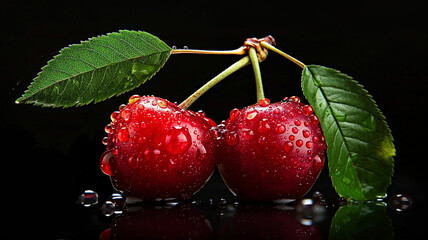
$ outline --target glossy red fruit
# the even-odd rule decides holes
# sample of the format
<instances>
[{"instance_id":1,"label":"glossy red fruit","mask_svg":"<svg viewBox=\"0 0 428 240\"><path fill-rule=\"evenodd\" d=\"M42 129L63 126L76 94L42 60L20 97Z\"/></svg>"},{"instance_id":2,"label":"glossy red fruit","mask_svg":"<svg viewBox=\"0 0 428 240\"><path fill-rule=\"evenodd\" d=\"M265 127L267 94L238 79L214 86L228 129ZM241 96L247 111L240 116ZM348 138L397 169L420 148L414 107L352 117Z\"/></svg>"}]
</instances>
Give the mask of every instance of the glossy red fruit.
<instances>
[{"instance_id":1,"label":"glossy red fruit","mask_svg":"<svg viewBox=\"0 0 428 240\"><path fill-rule=\"evenodd\" d=\"M236 109L232 110L230 116L222 130L218 155L219 169L225 182L231 191L241 200L256 201L266 201L301 198L313 185L322 169L324 162L326 145L319 122L311 106L300 103L299 97L291 97L277 103L269 104L269 101L265 100L258 104L250 106L240 110Z\"/></svg>"},{"instance_id":2,"label":"glossy red fruit","mask_svg":"<svg viewBox=\"0 0 428 240\"><path fill-rule=\"evenodd\" d=\"M101 171L110 176L114 187L126 195L138 197L146 201L169 198L182 199L190 197L206 183L216 167L215 153L216 143L216 136L212 126L213 120L189 110L184 110L167 100L151 96L132 96L127 105L122 105L119 110L111 114L112 122L104 128L109 135L105 141L108 147L101 159Z\"/></svg>"}]
</instances>

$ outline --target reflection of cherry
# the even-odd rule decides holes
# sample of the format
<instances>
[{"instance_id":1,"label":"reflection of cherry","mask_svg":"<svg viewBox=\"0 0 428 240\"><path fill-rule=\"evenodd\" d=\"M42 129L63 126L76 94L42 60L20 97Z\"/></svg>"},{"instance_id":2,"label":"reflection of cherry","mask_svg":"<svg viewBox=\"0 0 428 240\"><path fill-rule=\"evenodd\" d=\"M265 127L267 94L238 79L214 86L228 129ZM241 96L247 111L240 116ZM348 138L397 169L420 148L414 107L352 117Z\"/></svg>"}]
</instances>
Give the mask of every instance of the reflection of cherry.
<instances>
[{"instance_id":1,"label":"reflection of cherry","mask_svg":"<svg viewBox=\"0 0 428 240\"><path fill-rule=\"evenodd\" d=\"M319 231L314 225L310 226L302 225L297 219L293 210L283 210L269 206L254 205L250 204L242 205L242 204L238 206L233 218L229 221L225 221L220 227L220 239L322 239L321 233Z\"/></svg>"},{"instance_id":2,"label":"reflection of cherry","mask_svg":"<svg viewBox=\"0 0 428 240\"><path fill-rule=\"evenodd\" d=\"M214 239L214 233L208 220L192 205L178 205L168 209L166 208L157 209L155 205L147 205L136 211L132 212L126 211L112 220L111 229L107 229L108 234L104 234L107 236L110 235L110 238L105 238L110 240L121 239L179 239Z\"/></svg>"}]
</instances>

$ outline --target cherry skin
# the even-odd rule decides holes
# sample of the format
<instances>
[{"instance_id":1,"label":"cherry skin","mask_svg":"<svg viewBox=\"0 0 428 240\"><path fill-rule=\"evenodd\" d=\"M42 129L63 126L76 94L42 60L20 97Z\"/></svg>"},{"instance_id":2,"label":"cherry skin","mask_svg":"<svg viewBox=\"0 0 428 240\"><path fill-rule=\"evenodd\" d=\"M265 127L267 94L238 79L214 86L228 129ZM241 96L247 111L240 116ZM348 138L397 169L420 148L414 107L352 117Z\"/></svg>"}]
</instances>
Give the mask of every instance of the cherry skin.
<instances>
[{"instance_id":1,"label":"cherry skin","mask_svg":"<svg viewBox=\"0 0 428 240\"><path fill-rule=\"evenodd\" d=\"M170 198L185 199L190 197L206 183L216 167L215 153L216 147L216 137L212 120L198 113L182 109L176 105L164 99L151 96L132 96L127 105L122 105L119 111L113 112L111 116L112 122L106 126L107 138L103 140L108 148L101 158L101 170L110 177L114 187L125 195L138 197L145 201Z\"/></svg>"},{"instance_id":2,"label":"cherry skin","mask_svg":"<svg viewBox=\"0 0 428 240\"><path fill-rule=\"evenodd\" d=\"M301 198L312 186L318 177L324 163L326 145L319 121L311 106L300 103L299 97L291 97L290 99L286 98L280 102L271 104L267 99L263 99L257 104L241 109L233 109L230 113L230 117L223 125L219 125L220 142L218 155L219 169L223 179L229 188L240 200L249 201L266 201Z\"/></svg>"}]
</instances>

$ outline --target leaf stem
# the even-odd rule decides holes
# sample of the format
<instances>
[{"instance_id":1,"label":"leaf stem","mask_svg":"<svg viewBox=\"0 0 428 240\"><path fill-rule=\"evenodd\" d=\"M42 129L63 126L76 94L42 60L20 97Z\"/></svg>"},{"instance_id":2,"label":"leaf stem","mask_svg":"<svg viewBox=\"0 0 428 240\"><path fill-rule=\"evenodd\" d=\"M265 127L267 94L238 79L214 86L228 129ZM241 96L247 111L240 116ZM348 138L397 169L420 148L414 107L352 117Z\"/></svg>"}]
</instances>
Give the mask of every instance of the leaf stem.
<instances>
[{"instance_id":1,"label":"leaf stem","mask_svg":"<svg viewBox=\"0 0 428 240\"><path fill-rule=\"evenodd\" d=\"M293 57L278 49L270 44L266 42L262 41L261 43L260 41L261 46L268 49L273 51L277 53L291 61L303 69L307 66L301 62Z\"/></svg>"},{"instance_id":2,"label":"leaf stem","mask_svg":"<svg viewBox=\"0 0 428 240\"><path fill-rule=\"evenodd\" d=\"M196 91L180 104L178 106L183 109L186 109L203 94L210 89L215 85L228 76L240 69L244 67L250 63L250 57L246 56L245 57L241 59L226 69L208 82Z\"/></svg>"},{"instance_id":3,"label":"leaf stem","mask_svg":"<svg viewBox=\"0 0 428 240\"><path fill-rule=\"evenodd\" d=\"M256 49L254 47L250 47L249 50L249 56L251 60L255 77L256 85L257 102L264 98L264 91L262 81L261 73L259 63L259 59L257 55Z\"/></svg>"},{"instance_id":4,"label":"leaf stem","mask_svg":"<svg viewBox=\"0 0 428 240\"><path fill-rule=\"evenodd\" d=\"M246 54L246 52L243 47L240 47L240 48L233 50L209 50L189 49L173 49L171 50L171 54L202 54L221 55L242 55Z\"/></svg>"}]
</instances>

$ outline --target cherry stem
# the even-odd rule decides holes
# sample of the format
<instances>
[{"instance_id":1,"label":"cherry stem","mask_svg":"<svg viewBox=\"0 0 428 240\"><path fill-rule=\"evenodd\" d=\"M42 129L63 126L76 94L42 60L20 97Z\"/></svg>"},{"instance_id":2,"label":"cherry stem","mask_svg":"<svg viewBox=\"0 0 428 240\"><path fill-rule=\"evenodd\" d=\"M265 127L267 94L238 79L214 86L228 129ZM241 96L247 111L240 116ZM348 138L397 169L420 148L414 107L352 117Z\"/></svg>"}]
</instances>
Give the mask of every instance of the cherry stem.
<instances>
[{"instance_id":1,"label":"cherry stem","mask_svg":"<svg viewBox=\"0 0 428 240\"><path fill-rule=\"evenodd\" d=\"M187 109L194 102L203 94L225 78L233 73L249 64L251 60L249 56L246 56L241 59L226 69L208 82L196 91L180 104L177 106L183 109Z\"/></svg>"},{"instance_id":2,"label":"cherry stem","mask_svg":"<svg viewBox=\"0 0 428 240\"><path fill-rule=\"evenodd\" d=\"M259 58L258 58L256 49L254 47L250 47L249 50L249 56L251 60L255 77L256 85L257 102L264 98L264 91L262 81L261 73L259 63Z\"/></svg>"},{"instance_id":3,"label":"cherry stem","mask_svg":"<svg viewBox=\"0 0 428 240\"><path fill-rule=\"evenodd\" d=\"M262 41L261 43L260 41L261 46L268 49L273 51L277 53L291 61L303 69L307 66L301 62L293 57L278 49L270 44L266 42Z\"/></svg>"},{"instance_id":4,"label":"cherry stem","mask_svg":"<svg viewBox=\"0 0 428 240\"><path fill-rule=\"evenodd\" d=\"M220 55L242 55L246 54L246 50L245 52L244 47L240 47L240 48L233 50L209 50L189 49L173 49L171 50L171 54L201 54Z\"/></svg>"}]
</instances>

